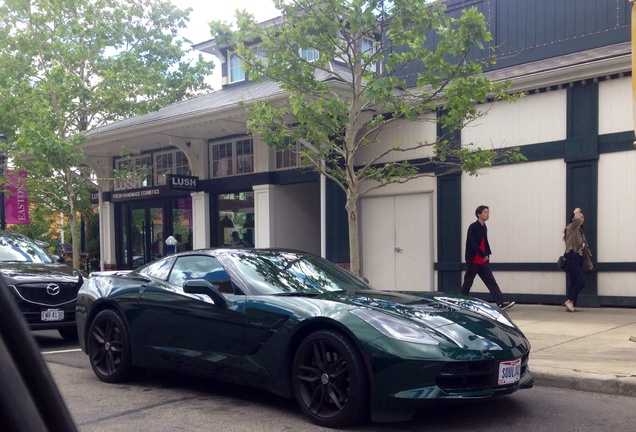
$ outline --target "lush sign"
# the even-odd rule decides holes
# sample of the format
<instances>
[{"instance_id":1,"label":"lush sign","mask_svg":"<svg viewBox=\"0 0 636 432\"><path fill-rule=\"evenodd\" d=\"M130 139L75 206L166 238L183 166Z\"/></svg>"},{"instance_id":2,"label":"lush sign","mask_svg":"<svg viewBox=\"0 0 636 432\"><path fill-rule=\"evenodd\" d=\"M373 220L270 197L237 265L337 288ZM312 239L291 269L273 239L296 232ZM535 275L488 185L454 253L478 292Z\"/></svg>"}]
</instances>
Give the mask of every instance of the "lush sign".
<instances>
[{"instance_id":1,"label":"lush sign","mask_svg":"<svg viewBox=\"0 0 636 432\"><path fill-rule=\"evenodd\" d=\"M168 190L178 190L193 191L197 191L198 185L198 177L192 176L177 175L171 174L166 175L167 184Z\"/></svg>"}]
</instances>

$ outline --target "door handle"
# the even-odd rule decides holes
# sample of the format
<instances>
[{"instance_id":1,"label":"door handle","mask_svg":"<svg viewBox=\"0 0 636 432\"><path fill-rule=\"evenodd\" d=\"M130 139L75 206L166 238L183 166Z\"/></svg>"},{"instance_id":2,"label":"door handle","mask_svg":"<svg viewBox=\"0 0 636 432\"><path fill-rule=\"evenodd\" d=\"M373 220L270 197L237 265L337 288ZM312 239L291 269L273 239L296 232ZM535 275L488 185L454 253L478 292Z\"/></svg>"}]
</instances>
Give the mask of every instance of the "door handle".
<instances>
[{"instance_id":1,"label":"door handle","mask_svg":"<svg viewBox=\"0 0 636 432\"><path fill-rule=\"evenodd\" d=\"M400 253L403 251L402 248L398 247L395 247L395 252Z\"/></svg>"}]
</instances>

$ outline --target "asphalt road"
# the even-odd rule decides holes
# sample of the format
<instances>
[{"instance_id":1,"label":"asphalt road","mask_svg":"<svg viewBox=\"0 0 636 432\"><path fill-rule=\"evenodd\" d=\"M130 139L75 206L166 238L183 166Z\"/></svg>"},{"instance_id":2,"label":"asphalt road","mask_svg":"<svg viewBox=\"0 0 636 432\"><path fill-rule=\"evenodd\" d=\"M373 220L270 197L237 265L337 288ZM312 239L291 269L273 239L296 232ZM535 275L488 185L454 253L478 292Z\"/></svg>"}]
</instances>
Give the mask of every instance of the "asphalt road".
<instances>
[{"instance_id":1,"label":"asphalt road","mask_svg":"<svg viewBox=\"0 0 636 432\"><path fill-rule=\"evenodd\" d=\"M121 385L111 385L100 382L94 375L85 356L75 344L62 341L55 332L35 332L36 338L49 368L81 432L193 431L324 431L329 430L309 423L292 400L283 399L265 392L166 372L149 372L137 381ZM535 387L506 397L423 410L410 422L386 424L368 423L347 429L351 431L383 432L492 431L513 430L517 432L552 432L557 430L580 432L631 432L636 430L636 398L592 393L546 387Z\"/></svg>"}]
</instances>

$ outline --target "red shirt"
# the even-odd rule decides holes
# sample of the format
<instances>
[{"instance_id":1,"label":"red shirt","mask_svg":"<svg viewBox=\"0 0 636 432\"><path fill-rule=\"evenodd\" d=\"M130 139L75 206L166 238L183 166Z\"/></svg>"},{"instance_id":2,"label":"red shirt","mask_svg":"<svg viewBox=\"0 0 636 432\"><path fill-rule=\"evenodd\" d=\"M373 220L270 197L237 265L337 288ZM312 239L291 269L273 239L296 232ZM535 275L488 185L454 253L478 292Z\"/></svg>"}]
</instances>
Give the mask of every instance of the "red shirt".
<instances>
[{"instance_id":1,"label":"red shirt","mask_svg":"<svg viewBox=\"0 0 636 432\"><path fill-rule=\"evenodd\" d=\"M471 262L475 264L482 265L486 263L486 261L479 254L475 254L475 256ZM484 252L485 252L486 248L485 243L485 237L482 237L482 239L480 245L480 250Z\"/></svg>"}]
</instances>

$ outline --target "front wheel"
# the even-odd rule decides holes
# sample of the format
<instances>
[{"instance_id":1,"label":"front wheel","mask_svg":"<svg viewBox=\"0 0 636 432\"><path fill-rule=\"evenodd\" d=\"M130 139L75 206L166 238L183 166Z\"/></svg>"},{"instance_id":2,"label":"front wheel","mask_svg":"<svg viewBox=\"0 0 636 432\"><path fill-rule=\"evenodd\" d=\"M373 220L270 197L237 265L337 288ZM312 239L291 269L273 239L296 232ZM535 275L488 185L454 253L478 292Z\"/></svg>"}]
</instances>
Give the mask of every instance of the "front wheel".
<instances>
[{"instance_id":1,"label":"front wheel","mask_svg":"<svg viewBox=\"0 0 636 432\"><path fill-rule=\"evenodd\" d=\"M94 372L100 380L110 383L116 383L128 381L136 375L136 371L132 365L132 355L127 327L119 314L112 310L105 310L98 313L90 325L87 342L87 350L91 366Z\"/></svg>"},{"instance_id":2,"label":"front wheel","mask_svg":"<svg viewBox=\"0 0 636 432\"><path fill-rule=\"evenodd\" d=\"M333 331L323 330L312 333L300 344L294 359L292 371L292 381L295 397L304 413L315 423L321 426L333 428L345 426L360 422L368 416L369 406L369 389L368 380L363 360L355 345L343 335Z\"/></svg>"}]
</instances>

